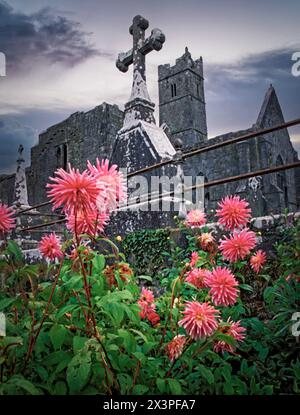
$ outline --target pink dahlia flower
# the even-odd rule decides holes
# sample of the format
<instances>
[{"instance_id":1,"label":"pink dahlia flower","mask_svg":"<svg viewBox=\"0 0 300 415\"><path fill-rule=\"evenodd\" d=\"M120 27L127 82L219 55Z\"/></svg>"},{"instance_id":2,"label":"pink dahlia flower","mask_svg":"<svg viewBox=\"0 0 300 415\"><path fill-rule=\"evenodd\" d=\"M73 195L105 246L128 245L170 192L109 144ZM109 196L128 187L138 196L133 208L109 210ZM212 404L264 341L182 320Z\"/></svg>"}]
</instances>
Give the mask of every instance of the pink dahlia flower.
<instances>
[{"instance_id":1,"label":"pink dahlia flower","mask_svg":"<svg viewBox=\"0 0 300 415\"><path fill-rule=\"evenodd\" d=\"M183 335L177 335L167 344L166 349L166 353L170 360L172 362L180 357L183 351L186 341L186 337Z\"/></svg>"},{"instance_id":2,"label":"pink dahlia flower","mask_svg":"<svg viewBox=\"0 0 300 415\"><path fill-rule=\"evenodd\" d=\"M65 212L74 214L75 210L82 211L89 211L93 210L96 203L102 197L103 206L104 204L104 198L103 194L105 189L97 180L86 171L80 173L78 169L74 170L69 163L69 170L68 172L60 168L55 173L55 177L50 179L55 183L47 184L47 187L51 189L47 192L55 209L56 208L63 206Z\"/></svg>"},{"instance_id":3,"label":"pink dahlia flower","mask_svg":"<svg viewBox=\"0 0 300 415\"><path fill-rule=\"evenodd\" d=\"M218 203L220 209L216 209L216 214L219 218L219 223L229 230L233 230L244 226L248 223L251 217L251 209L247 206L249 206L248 202L242 199L242 201L239 196L226 196L222 201Z\"/></svg>"},{"instance_id":4,"label":"pink dahlia flower","mask_svg":"<svg viewBox=\"0 0 300 415\"><path fill-rule=\"evenodd\" d=\"M190 264L189 262L190 267L194 267L199 259L200 258L198 252L194 251L195 252L192 252L191 257Z\"/></svg>"},{"instance_id":5,"label":"pink dahlia flower","mask_svg":"<svg viewBox=\"0 0 300 415\"><path fill-rule=\"evenodd\" d=\"M232 338L236 340L236 342L241 342L245 339L246 328L240 325L240 321L234 322L229 318L225 324L221 329L222 333L232 337ZM232 353L235 351L235 347L229 344L224 341L216 341L214 344L214 350L215 352L226 351L230 353Z\"/></svg>"},{"instance_id":6,"label":"pink dahlia flower","mask_svg":"<svg viewBox=\"0 0 300 415\"><path fill-rule=\"evenodd\" d=\"M260 250L258 250L250 259L250 264L253 270L257 273L259 273L259 272L265 263L266 261L266 254L264 251Z\"/></svg>"},{"instance_id":7,"label":"pink dahlia flower","mask_svg":"<svg viewBox=\"0 0 300 415\"><path fill-rule=\"evenodd\" d=\"M156 326L159 322L160 320L160 316L151 308L147 310L146 316L147 318L152 325L152 326Z\"/></svg>"},{"instance_id":8,"label":"pink dahlia flower","mask_svg":"<svg viewBox=\"0 0 300 415\"><path fill-rule=\"evenodd\" d=\"M74 233L81 234L85 233L91 235L95 235L104 231L104 228L107 224L109 220L109 214L104 212L100 213L95 206L94 210L89 211L82 212L84 211L78 211L76 215L73 213L67 215L68 222L67 223L67 228ZM76 227L75 224L75 219L76 218Z\"/></svg>"},{"instance_id":9,"label":"pink dahlia flower","mask_svg":"<svg viewBox=\"0 0 300 415\"><path fill-rule=\"evenodd\" d=\"M205 280L205 284L210 288L209 295L210 293L213 303L217 306L225 306L234 305L238 296L238 290L236 287L238 286L238 282L230 270L224 267L218 267L214 268L211 272L207 273Z\"/></svg>"},{"instance_id":10,"label":"pink dahlia flower","mask_svg":"<svg viewBox=\"0 0 300 415\"><path fill-rule=\"evenodd\" d=\"M63 251L62 253L60 242L55 233L51 233L50 235L44 236L41 240L39 244L39 249L42 255L46 258L51 260L60 259L63 257Z\"/></svg>"},{"instance_id":11,"label":"pink dahlia flower","mask_svg":"<svg viewBox=\"0 0 300 415\"><path fill-rule=\"evenodd\" d=\"M241 231L234 231L230 237L225 237L221 242L219 247L225 259L229 260L231 262L235 262L239 259L244 259L256 245L257 241L255 233L246 228Z\"/></svg>"},{"instance_id":12,"label":"pink dahlia flower","mask_svg":"<svg viewBox=\"0 0 300 415\"><path fill-rule=\"evenodd\" d=\"M160 319L159 315L155 312L156 306L154 303L154 297L153 292L143 287L142 290L138 304L140 307L140 315L142 319L148 319L153 326L155 326L160 320Z\"/></svg>"},{"instance_id":13,"label":"pink dahlia flower","mask_svg":"<svg viewBox=\"0 0 300 415\"><path fill-rule=\"evenodd\" d=\"M152 291L143 287L141 293L139 302L140 301L141 301L145 302L149 304L152 304L154 301L154 296Z\"/></svg>"},{"instance_id":14,"label":"pink dahlia flower","mask_svg":"<svg viewBox=\"0 0 300 415\"><path fill-rule=\"evenodd\" d=\"M6 205L0 203L0 235L6 233L15 228L15 218L13 218L14 214L13 210Z\"/></svg>"},{"instance_id":15,"label":"pink dahlia flower","mask_svg":"<svg viewBox=\"0 0 300 415\"><path fill-rule=\"evenodd\" d=\"M98 157L96 160L96 166L92 165L89 160L87 163L88 169L91 175L95 177L97 181L99 181L102 187L104 187L105 201L105 206L110 210L114 210L118 205L118 203L125 200L127 191L126 188L126 182L123 173L118 171L116 164L109 167L109 160L107 159L99 161ZM101 210L103 206L101 199L97 205L98 209Z\"/></svg>"},{"instance_id":16,"label":"pink dahlia flower","mask_svg":"<svg viewBox=\"0 0 300 415\"><path fill-rule=\"evenodd\" d=\"M185 223L185 226L193 228L198 227L200 227L206 223L206 216L204 212L200 210L196 209L198 210L193 210L188 213L187 216Z\"/></svg>"},{"instance_id":17,"label":"pink dahlia flower","mask_svg":"<svg viewBox=\"0 0 300 415\"><path fill-rule=\"evenodd\" d=\"M147 319L149 314L150 314L153 312L155 312L156 306L153 302L153 304L150 304L144 301L140 300L139 299L138 304L140 307L140 313L139 313L142 319Z\"/></svg>"},{"instance_id":18,"label":"pink dahlia flower","mask_svg":"<svg viewBox=\"0 0 300 415\"><path fill-rule=\"evenodd\" d=\"M203 233L196 239L199 241L201 248L205 251L206 248L210 245L215 242L215 240L212 234L212 232L208 233Z\"/></svg>"},{"instance_id":19,"label":"pink dahlia flower","mask_svg":"<svg viewBox=\"0 0 300 415\"><path fill-rule=\"evenodd\" d=\"M188 273L185 279L185 281L193 285L198 289L206 287L205 282L204 282L208 272L206 269L196 268L188 272Z\"/></svg>"},{"instance_id":20,"label":"pink dahlia flower","mask_svg":"<svg viewBox=\"0 0 300 415\"><path fill-rule=\"evenodd\" d=\"M200 303L195 301L193 302L187 302L185 310L183 311L184 317L178 324L183 327L186 331L192 338L196 340L212 335L216 330L218 326L218 323L216 319L219 315L220 311L216 309L209 303Z\"/></svg>"}]
</instances>

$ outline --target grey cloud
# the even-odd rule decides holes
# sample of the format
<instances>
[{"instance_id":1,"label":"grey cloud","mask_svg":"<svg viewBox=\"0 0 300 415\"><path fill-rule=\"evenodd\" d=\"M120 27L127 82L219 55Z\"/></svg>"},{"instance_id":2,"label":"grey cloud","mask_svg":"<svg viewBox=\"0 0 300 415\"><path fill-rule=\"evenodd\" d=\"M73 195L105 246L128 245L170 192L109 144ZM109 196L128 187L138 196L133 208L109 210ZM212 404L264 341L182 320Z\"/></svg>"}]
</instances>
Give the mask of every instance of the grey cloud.
<instances>
[{"instance_id":1,"label":"grey cloud","mask_svg":"<svg viewBox=\"0 0 300 415\"><path fill-rule=\"evenodd\" d=\"M287 48L283 48L249 56L233 64L217 65L213 65L209 64L205 65L206 85L206 96L208 119L208 125L213 134L220 131L220 125L224 131L232 131L236 129L247 127L256 121L266 91L271 82L275 88L286 120L299 118L300 98L300 77L294 77L290 71L294 62L290 59L295 51L300 51L300 44L294 46ZM291 136L300 134L300 127L294 127L290 129ZM299 152L299 142L295 142L295 147Z\"/></svg>"},{"instance_id":2,"label":"grey cloud","mask_svg":"<svg viewBox=\"0 0 300 415\"><path fill-rule=\"evenodd\" d=\"M55 15L53 11L49 8L45 8L34 14L18 13L4 1L0 1L0 50L6 54L8 72L13 73L23 71L34 66L40 61L46 61L46 63L58 63L68 67L73 66L93 56L101 55L112 59L112 52L97 50L90 41L90 34L84 31L79 23L72 20L66 17Z\"/></svg>"},{"instance_id":3,"label":"grey cloud","mask_svg":"<svg viewBox=\"0 0 300 415\"><path fill-rule=\"evenodd\" d=\"M22 124L16 119L11 117L7 117L1 116L0 121L0 174L5 173L14 173L16 166L17 152L19 144L23 144L24 148L24 157L27 165L29 165L30 157L30 149L37 141L37 132L32 128L28 126Z\"/></svg>"}]
</instances>

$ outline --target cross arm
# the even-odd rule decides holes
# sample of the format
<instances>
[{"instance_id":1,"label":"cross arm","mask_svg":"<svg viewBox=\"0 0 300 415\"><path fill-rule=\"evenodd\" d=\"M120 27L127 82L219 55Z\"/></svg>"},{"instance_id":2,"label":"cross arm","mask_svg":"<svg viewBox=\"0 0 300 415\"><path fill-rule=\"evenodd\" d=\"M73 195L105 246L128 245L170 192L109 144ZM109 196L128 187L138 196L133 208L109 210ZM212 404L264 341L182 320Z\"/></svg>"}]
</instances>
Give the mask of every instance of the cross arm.
<instances>
[{"instance_id":1,"label":"cross arm","mask_svg":"<svg viewBox=\"0 0 300 415\"><path fill-rule=\"evenodd\" d=\"M161 30L156 28L151 31L151 35L146 39L143 45L140 49L140 52L145 55L152 51L153 50L159 51L162 47L164 42L165 42L165 36Z\"/></svg>"},{"instance_id":2,"label":"cross arm","mask_svg":"<svg viewBox=\"0 0 300 415\"><path fill-rule=\"evenodd\" d=\"M132 49L124 53L119 53L116 63L117 68L122 72L127 72L129 67L133 62L133 51Z\"/></svg>"}]
</instances>

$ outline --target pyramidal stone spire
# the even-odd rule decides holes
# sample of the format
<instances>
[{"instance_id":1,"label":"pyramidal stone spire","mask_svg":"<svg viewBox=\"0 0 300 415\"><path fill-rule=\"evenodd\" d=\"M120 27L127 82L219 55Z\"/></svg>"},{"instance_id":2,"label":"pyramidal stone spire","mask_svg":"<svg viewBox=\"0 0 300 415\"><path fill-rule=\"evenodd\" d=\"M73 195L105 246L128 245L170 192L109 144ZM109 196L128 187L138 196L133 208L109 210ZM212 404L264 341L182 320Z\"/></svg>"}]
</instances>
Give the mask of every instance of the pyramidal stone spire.
<instances>
[{"instance_id":1,"label":"pyramidal stone spire","mask_svg":"<svg viewBox=\"0 0 300 415\"><path fill-rule=\"evenodd\" d=\"M14 194L14 205L18 208L22 208L29 207L28 198L27 187L25 167L25 161L23 157L23 154L24 148L22 144L20 144L18 150L17 168L15 177Z\"/></svg>"}]
</instances>

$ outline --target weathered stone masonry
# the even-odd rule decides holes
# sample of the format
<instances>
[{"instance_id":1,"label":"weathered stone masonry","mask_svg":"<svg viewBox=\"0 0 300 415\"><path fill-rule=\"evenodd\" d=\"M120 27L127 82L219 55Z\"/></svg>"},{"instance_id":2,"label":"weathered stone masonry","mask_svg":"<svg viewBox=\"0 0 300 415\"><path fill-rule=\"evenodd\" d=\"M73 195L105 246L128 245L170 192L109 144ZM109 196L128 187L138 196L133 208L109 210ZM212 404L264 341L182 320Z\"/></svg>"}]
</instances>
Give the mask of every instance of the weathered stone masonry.
<instances>
[{"instance_id":1,"label":"weathered stone masonry","mask_svg":"<svg viewBox=\"0 0 300 415\"><path fill-rule=\"evenodd\" d=\"M29 205L32 205L46 201L46 191L45 186L49 178L58 167L66 167L68 162L81 169L85 168L87 159L94 162L96 157L103 158L110 157L118 132L122 127L124 114L117 106L104 103L85 113L77 112L62 122L49 128L39 136L39 143L31 149L31 166L26 169ZM159 67L159 104L160 122L173 145L179 137L182 141L184 150L205 146L235 137L248 132L282 123L284 118L274 89L271 85L267 92L258 118L250 128L243 131L233 132L208 140L207 133L202 58L194 61L186 48L185 54L177 60L175 66L163 65ZM287 130L280 130L266 136L261 136L244 142L201 154L186 160L183 165L185 175L204 175L207 181L219 178L236 175L270 166L289 163L298 159L297 154L293 147ZM207 209L214 208L223 195L236 193L248 199L256 216L280 212L287 207L291 211L299 210L300 186L300 170L296 169L267 175L257 179L258 189L254 192L249 181L242 181L220 186L210 187L205 192ZM0 175L0 200L10 205L14 202L14 175ZM154 221L151 226L157 227Z\"/></svg>"}]
</instances>

